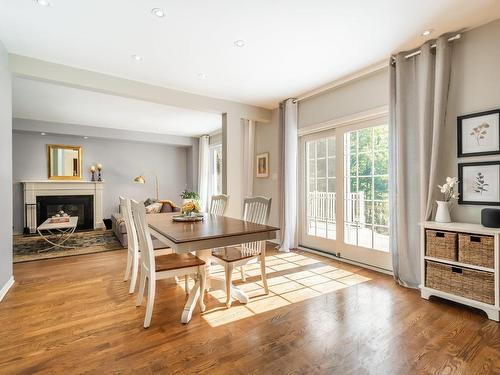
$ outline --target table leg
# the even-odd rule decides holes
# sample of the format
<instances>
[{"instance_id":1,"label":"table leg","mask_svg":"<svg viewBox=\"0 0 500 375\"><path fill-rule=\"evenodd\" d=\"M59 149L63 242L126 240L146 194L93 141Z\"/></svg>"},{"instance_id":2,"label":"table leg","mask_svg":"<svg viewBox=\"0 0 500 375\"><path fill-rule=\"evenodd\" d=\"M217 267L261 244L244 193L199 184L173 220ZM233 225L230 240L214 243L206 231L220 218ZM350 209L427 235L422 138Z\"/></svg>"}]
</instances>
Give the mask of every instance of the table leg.
<instances>
[{"instance_id":1,"label":"table leg","mask_svg":"<svg viewBox=\"0 0 500 375\"><path fill-rule=\"evenodd\" d=\"M200 291L201 281L199 278L195 283L194 287L190 290L189 296L184 308L181 318L181 322L185 324L189 323L191 319L193 312L199 297Z\"/></svg>"}]
</instances>

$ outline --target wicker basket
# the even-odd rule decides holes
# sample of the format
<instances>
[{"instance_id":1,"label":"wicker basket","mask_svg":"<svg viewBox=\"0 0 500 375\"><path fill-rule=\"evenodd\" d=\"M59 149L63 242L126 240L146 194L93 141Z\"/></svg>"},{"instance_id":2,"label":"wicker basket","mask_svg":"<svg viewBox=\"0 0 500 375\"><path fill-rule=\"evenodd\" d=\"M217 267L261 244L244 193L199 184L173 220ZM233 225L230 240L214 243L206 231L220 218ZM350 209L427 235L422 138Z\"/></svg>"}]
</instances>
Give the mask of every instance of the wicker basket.
<instances>
[{"instance_id":1,"label":"wicker basket","mask_svg":"<svg viewBox=\"0 0 500 375\"><path fill-rule=\"evenodd\" d=\"M458 258L459 262L471 264L489 268L494 268L494 238L491 236L487 236L464 234L460 233L459 236Z\"/></svg>"},{"instance_id":2,"label":"wicker basket","mask_svg":"<svg viewBox=\"0 0 500 375\"><path fill-rule=\"evenodd\" d=\"M430 288L489 304L495 304L494 289L494 273L453 266L431 261L426 261L426 270L425 285Z\"/></svg>"},{"instance_id":3,"label":"wicker basket","mask_svg":"<svg viewBox=\"0 0 500 375\"><path fill-rule=\"evenodd\" d=\"M451 232L431 230L427 229L426 232L426 244L425 249L426 255L431 257L456 261L457 259L457 233Z\"/></svg>"}]
</instances>

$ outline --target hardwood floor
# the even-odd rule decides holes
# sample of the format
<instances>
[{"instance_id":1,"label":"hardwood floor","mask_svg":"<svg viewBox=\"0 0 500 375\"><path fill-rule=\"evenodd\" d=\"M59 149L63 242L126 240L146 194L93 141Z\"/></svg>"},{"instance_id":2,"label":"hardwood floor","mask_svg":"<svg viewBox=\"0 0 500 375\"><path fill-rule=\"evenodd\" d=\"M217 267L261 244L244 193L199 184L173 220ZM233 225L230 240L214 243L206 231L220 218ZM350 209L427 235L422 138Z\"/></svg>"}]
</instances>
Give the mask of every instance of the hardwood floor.
<instances>
[{"instance_id":1,"label":"hardwood floor","mask_svg":"<svg viewBox=\"0 0 500 375\"><path fill-rule=\"evenodd\" d=\"M18 264L14 265L16 283L0 305L0 374L78 374L151 374L155 373L264 374L479 374L500 373L500 326L475 310L436 299L429 302L421 299L418 292L397 286L391 277L305 253L268 254L268 277L271 295L263 296L256 270L251 266L247 268L248 277L244 288L255 297L246 307L235 301L229 311L224 308L224 296L212 291L207 297L207 310L202 316L197 308L189 325L180 324L180 315L186 298L182 285L170 280L159 281L151 328L142 328L145 306L135 308L133 296L128 294L128 284L122 281L126 258L125 250Z\"/></svg>"}]
</instances>

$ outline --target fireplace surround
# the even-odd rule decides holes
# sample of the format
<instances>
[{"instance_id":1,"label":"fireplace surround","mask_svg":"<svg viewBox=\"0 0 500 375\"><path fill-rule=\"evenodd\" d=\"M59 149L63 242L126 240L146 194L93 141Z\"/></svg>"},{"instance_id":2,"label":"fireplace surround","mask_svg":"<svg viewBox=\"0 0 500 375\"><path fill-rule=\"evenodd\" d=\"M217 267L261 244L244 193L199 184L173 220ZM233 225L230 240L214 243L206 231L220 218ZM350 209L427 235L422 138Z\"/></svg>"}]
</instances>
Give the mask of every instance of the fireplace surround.
<instances>
[{"instance_id":1,"label":"fireplace surround","mask_svg":"<svg viewBox=\"0 0 500 375\"><path fill-rule=\"evenodd\" d=\"M81 223L79 218L79 229L104 229L103 216L103 195L104 183L95 181L62 181L46 180L44 181L22 181L25 212L24 213L25 222L28 229L29 233L36 233L37 226L41 224L43 214L39 215L39 207L40 197L59 197L63 204L72 205L70 196L74 198L74 204L78 205L80 201L79 197L84 196L91 197L92 203L87 202L87 211L84 211L85 218ZM92 218L92 222L89 225L89 214Z\"/></svg>"}]
</instances>

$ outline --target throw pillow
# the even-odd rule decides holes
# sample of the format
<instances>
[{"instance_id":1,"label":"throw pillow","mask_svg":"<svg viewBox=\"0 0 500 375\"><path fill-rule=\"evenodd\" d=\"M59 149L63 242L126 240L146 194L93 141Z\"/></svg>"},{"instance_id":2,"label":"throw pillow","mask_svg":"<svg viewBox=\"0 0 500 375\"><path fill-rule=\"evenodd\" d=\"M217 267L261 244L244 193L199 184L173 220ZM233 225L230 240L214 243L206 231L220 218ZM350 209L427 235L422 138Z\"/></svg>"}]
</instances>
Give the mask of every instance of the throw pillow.
<instances>
[{"instance_id":1,"label":"throw pillow","mask_svg":"<svg viewBox=\"0 0 500 375\"><path fill-rule=\"evenodd\" d=\"M157 203L153 203L145 207L146 211L146 214L159 213L161 212L162 207L162 203L156 202Z\"/></svg>"},{"instance_id":2,"label":"throw pillow","mask_svg":"<svg viewBox=\"0 0 500 375\"><path fill-rule=\"evenodd\" d=\"M145 200L144 203L145 206L148 206L152 204L158 202L154 199L149 198Z\"/></svg>"}]
</instances>

